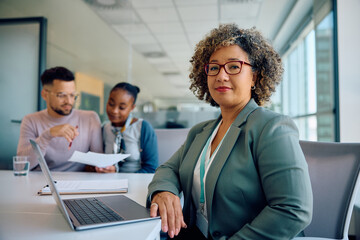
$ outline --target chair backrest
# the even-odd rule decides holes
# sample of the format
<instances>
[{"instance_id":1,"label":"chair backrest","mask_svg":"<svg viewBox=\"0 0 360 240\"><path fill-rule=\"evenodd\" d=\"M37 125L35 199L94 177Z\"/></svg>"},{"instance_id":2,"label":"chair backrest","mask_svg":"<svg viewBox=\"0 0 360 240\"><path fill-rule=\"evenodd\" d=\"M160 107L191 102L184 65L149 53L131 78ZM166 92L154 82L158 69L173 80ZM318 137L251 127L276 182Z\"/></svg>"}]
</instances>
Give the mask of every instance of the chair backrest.
<instances>
[{"instance_id":1,"label":"chair backrest","mask_svg":"<svg viewBox=\"0 0 360 240\"><path fill-rule=\"evenodd\" d=\"M189 128L180 128L178 129L155 129L155 132L157 136L158 146L159 161L159 165L160 165L169 159L180 147L184 142L186 139L187 135L189 131Z\"/></svg>"},{"instance_id":2,"label":"chair backrest","mask_svg":"<svg viewBox=\"0 0 360 240\"><path fill-rule=\"evenodd\" d=\"M314 201L312 222L304 231L306 237L318 237L338 239L348 239L348 232L356 195L360 182L359 176L360 162L360 143L336 143L300 141L301 146L308 164L312 187Z\"/></svg>"}]
</instances>

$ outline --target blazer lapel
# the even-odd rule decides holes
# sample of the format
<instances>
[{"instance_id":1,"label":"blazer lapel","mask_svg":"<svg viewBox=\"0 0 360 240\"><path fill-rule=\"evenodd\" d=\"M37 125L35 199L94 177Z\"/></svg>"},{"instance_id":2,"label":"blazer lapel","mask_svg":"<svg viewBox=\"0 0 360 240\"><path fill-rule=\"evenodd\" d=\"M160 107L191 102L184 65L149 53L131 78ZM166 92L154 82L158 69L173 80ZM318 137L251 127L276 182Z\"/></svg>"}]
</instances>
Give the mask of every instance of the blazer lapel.
<instances>
[{"instance_id":1,"label":"blazer lapel","mask_svg":"<svg viewBox=\"0 0 360 240\"><path fill-rule=\"evenodd\" d=\"M192 201L191 192L193 181L193 175L195 166L207 140L211 134L213 130L220 120L222 116L220 116L217 121L214 121L203 128L203 130L196 134L192 143L187 152L181 165L180 172L182 188L184 192L184 216L190 219L185 219L185 221L190 220L191 222L191 203Z\"/></svg>"},{"instance_id":2,"label":"blazer lapel","mask_svg":"<svg viewBox=\"0 0 360 240\"><path fill-rule=\"evenodd\" d=\"M208 219L211 219L211 209L214 192L216 185L217 180L220 174L222 169L228 158L241 132L241 127L245 124L248 117L254 110L259 107L252 98L249 102L239 114L235 120L232 124L217 153L209 169L206 177L205 186L206 201L207 213Z\"/></svg>"},{"instance_id":3,"label":"blazer lapel","mask_svg":"<svg viewBox=\"0 0 360 240\"><path fill-rule=\"evenodd\" d=\"M221 116L217 119L217 120L204 127L202 131L197 134L196 135L190 147L185 156L184 160L183 160L181 169L183 169L184 170L180 172L181 178L185 182L182 182L184 191L190 191L183 194L191 194L191 192L193 181L193 172L199 157L203 149L206 142L210 136L213 130L220 120Z\"/></svg>"}]
</instances>

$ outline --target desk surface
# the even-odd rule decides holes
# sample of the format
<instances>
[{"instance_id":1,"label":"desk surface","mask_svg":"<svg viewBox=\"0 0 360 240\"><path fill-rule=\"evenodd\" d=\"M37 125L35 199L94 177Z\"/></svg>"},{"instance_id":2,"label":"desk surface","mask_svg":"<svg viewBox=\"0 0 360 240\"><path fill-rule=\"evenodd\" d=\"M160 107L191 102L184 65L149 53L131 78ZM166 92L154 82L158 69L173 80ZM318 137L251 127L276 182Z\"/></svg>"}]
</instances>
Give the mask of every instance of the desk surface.
<instances>
[{"instance_id":1,"label":"desk surface","mask_svg":"<svg viewBox=\"0 0 360 240\"><path fill-rule=\"evenodd\" d=\"M95 239L122 239L137 239L142 240L147 239L151 240L159 238L161 226L160 220L156 220L95 229L91 230L77 231L72 230L64 218L57 206L52 196L38 196L37 191L47 184L44 177L41 172L30 172L28 176L20 177L14 176L12 171L0 171L0 190L1 194L0 203L0 240L25 239L47 240L50 239L84 239L88 240ZM125 195L142 205L145 206L147 187L153 176L152 174L124 174L120 173L108 174L73 172L53 172L53 176L54 180L86 180L109 179L129 179L129 190ZM63 199L89 196L105 196L110 194L95 195L62 195Z\"/></svg>"}]
</instances>

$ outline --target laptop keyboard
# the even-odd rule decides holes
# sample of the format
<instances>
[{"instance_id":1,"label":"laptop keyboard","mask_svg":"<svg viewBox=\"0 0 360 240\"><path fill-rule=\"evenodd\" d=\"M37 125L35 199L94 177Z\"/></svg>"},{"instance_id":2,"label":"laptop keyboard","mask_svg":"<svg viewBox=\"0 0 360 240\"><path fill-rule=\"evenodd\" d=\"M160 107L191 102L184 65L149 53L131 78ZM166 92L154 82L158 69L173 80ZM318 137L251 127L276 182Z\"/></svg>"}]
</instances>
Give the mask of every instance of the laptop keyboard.
<instances>
[{"instance_id":1,"label":"laptop keyboard","mask_svg":"<svg viewBox=\"0 0 360 240\"><path fill-rule=\"evenodd\" d=\"M63 200L66 205L77 219L81 225L111 222L125 220L115 212L100 201L94 198L87 198L85 199L77 199Z\"/></svg>"}]
</instances>

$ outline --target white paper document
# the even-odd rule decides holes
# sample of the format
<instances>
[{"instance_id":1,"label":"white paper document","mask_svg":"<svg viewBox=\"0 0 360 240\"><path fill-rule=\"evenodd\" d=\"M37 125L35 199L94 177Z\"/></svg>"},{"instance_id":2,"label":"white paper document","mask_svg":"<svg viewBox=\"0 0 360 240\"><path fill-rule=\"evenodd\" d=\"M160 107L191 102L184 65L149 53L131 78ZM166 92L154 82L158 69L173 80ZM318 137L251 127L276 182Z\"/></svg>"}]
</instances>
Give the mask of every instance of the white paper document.
<instances>
[{"instance_id":1,"label":"white paper document","mask_svg":"<svg viewBox=\"0 0 360 240\"><path fill-rule=\"evenodd\" d=\"M58 190L61 194L68 194L99 193L124 193L128 191L128 179L118 179L114 180L62 180L55 183ZM41 195L46 195L51 193L49 188L50 187L46 186L37 193Z\"/></svg>"},{"instance_id":2,"label":"white paper document","mask_svg":"<svg viewBox=\"0 0 360 240\"><path fill-rule=\"evenodd\" d=\"M101 168L113 165L118 162L121 161L125 161L123 160L131 155L129 154L105 154L90 152L85 153L77 151L76 150L68 161L77 162L85 164L94 166L101 167Z\"/></svg>"}]
</instances>

